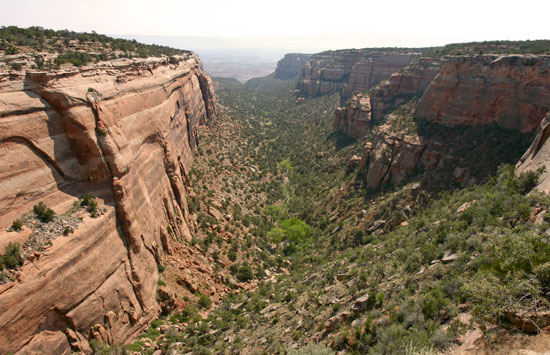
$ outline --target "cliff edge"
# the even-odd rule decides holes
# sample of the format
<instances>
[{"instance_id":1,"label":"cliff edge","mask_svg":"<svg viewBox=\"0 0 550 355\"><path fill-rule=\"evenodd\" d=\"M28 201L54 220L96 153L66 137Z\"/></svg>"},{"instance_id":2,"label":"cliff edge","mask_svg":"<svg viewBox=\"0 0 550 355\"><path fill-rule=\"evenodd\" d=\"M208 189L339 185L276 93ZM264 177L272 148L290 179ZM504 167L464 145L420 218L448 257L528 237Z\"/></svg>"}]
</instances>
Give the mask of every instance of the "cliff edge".
<instances>
[{"instance_id":1,"label":"cliff edge","mask_svg":"<svg viewBox=\"0 0 550 355\"><path fill-rule=\"evenodd\" d=\"M77 351L91 352L87 340L96 339L105 343L122 343L130 341L158 316L163 293L157 285L159 265L174 240L190 240L192 227L187 206L188 180L193 154L199 140L199 126L216 117L214 92L210 79L202 70L200 60L192 52L179 55L140 59L125 59L65 70L46 72L36 71L0 73L0 241L17 240L23 242L24 263L11 280L0 285L0 352L26 353L47 351L62 354ZM40 201L57 213L52 225L40 222L28 216ZM96 197L98 214L88 214L78 210L83 193ZM4 232L16 218L25 222L21 232ZM67 224L65 232L56 234L54 226Z\"/></svg>"}]
</instances>

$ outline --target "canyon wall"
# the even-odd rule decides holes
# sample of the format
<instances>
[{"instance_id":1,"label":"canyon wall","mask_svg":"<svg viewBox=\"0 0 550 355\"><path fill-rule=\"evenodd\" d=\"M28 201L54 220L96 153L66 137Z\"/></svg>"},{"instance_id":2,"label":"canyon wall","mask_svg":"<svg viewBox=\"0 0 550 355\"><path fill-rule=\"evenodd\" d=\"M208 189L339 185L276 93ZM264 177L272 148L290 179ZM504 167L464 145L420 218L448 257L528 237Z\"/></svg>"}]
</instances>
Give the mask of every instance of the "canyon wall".
<instances>
[{"instance_id":1,"label":"canyon wall","mask_svg":"<svg viewBox=\"0 0 550 355\"><path fill-rule=\"evenodd\" d=\"M529 171L537 172L537 171L542 170L537 187L539 190L549 194L550 192L550 143L548 139L550 136L550 112L548 112L539 125L536 136L528 150L526 152L518 162L516 168L517 173L521 173Z\"/></svg>"},{"instance_id":2,"label":"canyon wall","mask_svg":"<svg viewBox=\"0 0 550 355\"><path fill-rule=\"evenodd\" d=\"M301 72L302 68L311 56L311 54L291 53L287 53L282 59L278 61L276 70L275 71L275 78L283 80L287 80L292 79L298 76Z\"/></svg>"},{"instance_id":3,"label":"canyon wall","mask_svg":"<svg viewBox=\"0 0 550 355\"><path fill-rule=\"evenodd\" d=\"M461 56L447 57L439 75L431 83L424 93L416 109L415 118L425 119L451 126L456 125L480 125L495 123L504 128L526 132L533 132L550 107L550 56L520 55L481 55L477 56Z\"/></svg>"},{"instance_id":4,"label":"canyon wall","mask_svg":"<svg viewBox=\"0 0 550 355\"><path fill-rule=\"evenodd\" d=\"M417 169L433 169L442 155L442 143L432 144L437 137L427 136L425 131L410 135L410 131L398 132L403 121L410 121L409 125L417 125L419 121L428 121L448 127L461 126L470 127L496 125L506 130L532 133L540 125L537 138L530 149L518 164L518 171L535 170L547 164L546 141L548 134L547 120L542 120L545 114L550 111L550 57L530 55L481 55L477 56L455 56L440 58L423 58L395 73L387 80L363 93L355 93L345 106L335 110L333 129L358 139L363 137L373 129L374 140L365 149L362 165L365 176L365 183L370 187L375 188L386 182L398 184ZM550 191L547 174L543 174L540 189ZM458 181L465 181L460 167L456 173ZM443 150L451 154L445 161L453 161L452 151L445 146Z\"/></svg>"},{"instance_id":5,"label":"canyon wall","mask_svg":"<svg viewBox=\"0 0 550 355\"><path fill-rule=\"evenodd\" d=\"M371 88L369 94L363 91L357 92L347 101L345 106L336 109L334 117L334 130L339 131L351 137L358 139L362 138L371 128L370 122L380 122L384 120L387 113L405 103L413 97L417 95L421 95L433 79L439 73L442 61L438 58L428 58L424 57L397 72L392 74L388 79Z\"/></svg>"},{"instance_id":6,"label":"canyon wall","mask_svg":"<svg viewBox=\"0 0 550 355\"><path fill-rule=\"evenodd\" d=\"M347 101L345 106L337 108L334 113L333 131L341 132L350 137L357 139L361 138L371 129L371 125L370 125L372 117L371 100L368 94L358 92Z\"/></svg>"},{"instance_id":7,"label":"canyon wall","mask_svg":"<svg viewBox=\"0 0 550 355\"><path fill-rule=\"evenodd\" d=\"M383 121L386 113L402 105L416 95L421 95L440 71L443 59L437 58L424 57L397 72L391 75L389 79L372 88L370 95L371 99L373 121Z\"/></svg>"},{"instance_id":8,"label":"canyon wall","mask_svg":"<svg viewBox=\"0 0 550 355\"><path fill-rule=\"evenodd\" d=\"M393 73L410 64L418 58L419 54L403 53L389 53L375 52L371 50L353 49L349 50L329 51L313 55L302 68L302 72L299 78L298 89L302 95L307 96L323 95L337 92L341 93L343 103L357 90L364 91L386 79Z\"/></svg>"},{"instance_id":9,"label":"canyon wall","mask_svg":"<svg viewBox=\"0 0 550 355\"><path fill-rule=\"evenodd\" d=\"M172 240L190 240L193 227L189 220L186 197L193 152L199 141L199 126L214 118L216 114L213 88L209 77L203 73L199 59L193 53L180 56L114 61L65 71L0 74L0 241L16 234L4 232L13 220L32 210L33 205L43 202L57 212L59 223L65 223L80 196L86 192L97 197L101 213L97 217L81 213L73 234L52 237L45 248L27 242L22 250L26 260L16 279L0 285L0 352L41 353L54 351L60 354L75 351L91 352L87 341L92 338L105 343L122 343L132 340L159 314L157 266L169 249ZM30 239L46 238L47 231L33 230ZM30 233L25 226L21 233Z\"/></svg>"}]
</instances>

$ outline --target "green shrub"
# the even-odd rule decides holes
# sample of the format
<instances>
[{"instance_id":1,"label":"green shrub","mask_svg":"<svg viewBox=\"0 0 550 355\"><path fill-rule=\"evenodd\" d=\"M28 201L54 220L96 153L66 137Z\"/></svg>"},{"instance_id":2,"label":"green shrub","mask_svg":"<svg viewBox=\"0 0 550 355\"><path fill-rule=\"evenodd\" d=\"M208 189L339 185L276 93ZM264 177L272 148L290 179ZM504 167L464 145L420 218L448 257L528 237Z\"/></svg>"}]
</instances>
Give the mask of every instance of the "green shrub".
<instances>
[{"instance_id":1,"label":"green shrub","mask_svg":"<svg viewBox=\"0 0 550 355\"><path fill-rule=\"evenodd\" d=\"M156 319L151 322L151 326L152 328L156 328L160 326L161 325L163 325L167 323L164 320L160 319Z\"/></svg>"},{"instance_id":2,"label":"green shrub","mask_svg":"<svg viewBox=\"0 0 550 355\"><path fill-rule=\"evenodd\" d=\"M209 309L211 306L212 302L208 296L203 294L201 294L198 301L198 304L201 308L205 309Z\"/></svg>"},{"instance_id":3,"label":"green shrub","mask_svg":"<svg viewBox=\"0 0 550 355\"><path fill-rule=\"evenodd\" d=\"M541 284L541 286L548 290L549 288L550 290L550 262L546 262L542 264L537 266L534 271L537 278Z\"/></svg>"},{"instance_id":4,"label":"green shrub","mask_svg":"<svg viewBox=\"0 0 550 355\"><path fill-rule=\"evenodd\" d=\"M228 253L228 257L231 261L235 261L237 257L237 253L234 249L230 249Z\"/></svg>"},{"instance_id":5,"label":"green shrub","mask_svg":"<svg viewBox=\"0 0 550 355\"><path fill-rule=\"evenodd\" d=\"M12 70L16 70L18 71L22 69L22 64L20 63L13 63L11 64L11 68Z\"/></svg>"},{"instance_id":6,"label":"green shrub","mask_svg":"<svg viewBox=\"0 0 550 355\"><path fill-rule=\"evenodd\" d=\"M33 207L33 211L42 222L47 223L53 220L54 215L55 217L55 212L51 209L46 207L46 205L42 202L41 202Z\"/></svg>"},{"instance_id":7,"label":"green shrub","mask_svg":"<svg viewBox=\"0 0 550 355\"><path fill-rule=\"evenodd\" d=\"M134 352L140 352L144 344L144 342L138 341L131 344L123 345L123 349L128 350Z\"/></svg>"},{"instance_id":8,"label":"green shrub","mask_svg":"<svg viewBox=\"0 0 550 355\"><path fill-rule=\"evenodd\" d=\"M149 327L145 332L140 335L140 339L142 337L150 338L149 339L153 341L160 335L160 331L157 330L152 327Z\"/></svg>"},{"instance_id":9,"label":"green shrub","mask_svg":"<svg viewBox=\"0 0 550 355\"><path fill-rule=\"evenodd\" d=\"M99 211L97 202L94 197L87 193L86 193L82 196L80 205L86 207L86 209L90 214L93 218L95 218L99 217Z\"/></svg>"},{"instance_id":10,"label":"green shrub","mask_svg":"<svg viewBox=\"0 0 550 355\"><path fill-rule=\"evenodd\" d=\"M18 48L14 46L10 45L5 49L5 54L8 55L13 55L18 53Z\"/></svg>"},{"instance_id":11,"label":"green shrub","mask_svg":"<svg viewBox=\"0 0 550 355\"><path fill-rule=\"evenodd\" d=\"M23 225L20 219L16 219L12 224L11 226L11 230L14 231L21 231Z\"/></svg>"},{"instance_id":12,"label":"green shrub","mask_svg":"<svg viewBox=\"0 0 550 355\"><path fill-rule=\"evenodd\" d=\"M87 210L90 214L91 216L95 218L99 216L99 211L97 202L94 199L90 201L88 205Z\"/></svg>"},{"instance_id":13,"label":"green shrub","mask_svg":"<svg viewBox=\"0 0 550 355\"><path fill-rule=\"evenodd\" d=\"M23 264L23 260L21 256L20 245L19 243L11 242L5 247L4 254L4 264L9 268L15 268Z\"/></svg>"},{"instance_id":14,"label":"green shrub","mask_svg":"<svg viewBox=\"0 0 550 355\"><path fill-rule=\"evenodd\" d=\"M329 348L319 344L315 344L311 343L299 349L288 349L286 353L288 355L331 355L335 354L335 352Z\"/></svg>"},{"instance_id":15,"label":"green shrub","mask_svg":"<svg viewBox=\"0 0 550 355\"><path fill-rule=\"evenodd\" d=\"M251 267L250 266L247 262L243 262L239 268L236 274L237 279L241 282L246 282L252 280L254 276L253 277L253 272Z\"/></svg>"},{"instance_id":16,"label":"green shrub","mask_svg":"<svg viewBox=\"0 0 550 355\"><path fill-rule=\"evenodd\" d=\"M187 307L180 312L175 313L170 317L170 321L174 323L183 323L188 321L198 313L198 309L194 306L192 305L188 305Z\"/></svg>"}]
</instances>

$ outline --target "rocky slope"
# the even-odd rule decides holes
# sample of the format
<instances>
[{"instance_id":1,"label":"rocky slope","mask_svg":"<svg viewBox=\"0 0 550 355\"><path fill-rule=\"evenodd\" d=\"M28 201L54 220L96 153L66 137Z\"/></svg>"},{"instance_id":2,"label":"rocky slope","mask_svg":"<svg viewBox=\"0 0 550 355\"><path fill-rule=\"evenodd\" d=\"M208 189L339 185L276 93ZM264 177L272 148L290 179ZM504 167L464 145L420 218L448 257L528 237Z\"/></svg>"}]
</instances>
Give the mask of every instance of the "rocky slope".
<instances>
[{"instance_id":1,"label":"rocky slope","mask_svg":"<svg viewBox=\"0 0 550 355\"><path fill-rule=\"evenodd\" d=\"M404 53L394 53L376 52L369 50L354 50L328 51L313 55L306 63L299 78L298 89L302 95L307 96L323 95L335 92L341 92L343 102L357 90L364 91L386 79L393 73L410 64L420 56L418 54Z\"/></svg>"},{"instance_id":2,"label":"rocky slope","mask_svg":"<svg viewBox=\"0 0 550 355\"><path fill-rule=\"evenodd\" d=\"M216 113L213 89L209 77L202 72L200 60L193 53L178 56L115 61L61 71L0 74L0 225L3 230L40 201L59 214L52 223L63 223L74 213L83 192L97 197L100 212L92 216L76 213L79 221L72 234L51 236L45 244L25 243L23 254L27 259L12 281L0 285L0 352L52 352L90 351L88 340L93 338L106 343L122 343L136 337L161 310L156 296L166 299L157 285L158 275L157 266L165 255L173 252L172 240L190 240L192 228L187 207L188 176L199 135L199 126L214 118ZM43 237L37 228L32 234L33 241ZM5 239L8 233L2 233L0 239Z\"/></svg>"},{"instance_id":3,"label":"rocky slope","mask_svg":"<svg viewBox=\"0 0 550 355\"><path fill-rule=\"evenodd\" d=\"M298 76L301 72L303 66L306 62L311 56L310 54L291 53L287 53L282 59L278 61L276 70L275 71L275 78L285 80L292 79Z\"/></svg>"}]
</instances>

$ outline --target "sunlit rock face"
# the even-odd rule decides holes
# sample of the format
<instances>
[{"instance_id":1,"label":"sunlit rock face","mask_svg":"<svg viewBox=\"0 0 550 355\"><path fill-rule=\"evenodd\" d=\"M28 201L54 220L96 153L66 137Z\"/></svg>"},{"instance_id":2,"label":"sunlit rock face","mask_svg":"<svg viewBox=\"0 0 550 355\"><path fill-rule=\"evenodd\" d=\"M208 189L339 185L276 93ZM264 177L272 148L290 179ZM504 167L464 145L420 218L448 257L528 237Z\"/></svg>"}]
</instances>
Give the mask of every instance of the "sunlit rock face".
<instances>
[{"instance_id":1,"label":"sunlit rock face","mask_svg":"<svg viewBox=\"0 0 550 355\"><path fill-rule=\"evenodd\" d=\"M209 77L202 72L200 59L192 53L180 56L107 62L68 71L46 72L29 72L20 75L0 74L0 238L12 221L41 201L60 214L68 210L83 192L98 196L102 209L98 219L85 215L72 235L55 239L46 251L24 264L17 281L0 285L0 353L16 352L25 353L56 349L56 353L91 352L87 341L92 338L107 343L122 343L135 337L160 313L157 298L158 263L169 248L172 240L189 240L192 234L187 205L188 177L194 152L199 140L199 126L216 117L213 87Z\"/></svg>"},{"instance_id":2,"label":"sunlit rock face","mask_svg":"<svg viewBox=\"0 0 550 355\"><path fill-rule=\"evenodd\" d=\"M532 144L516 165L516 172L519 174L530 171L537 172L542 171L537 188L546 193L550 193L550 144L548 140L550 136L550 111L540 123L537 129L537 134Z\"/></svg>"},{"instance_id":3,"label":"sunlit rock face","mask_svg":"<svg viewBox=\"0 0 550 355\"><path fill-rule=\"evenodd\" d=\"M504 128L533 133L544 116L550 109L550 56L520 55L480 55L478 56L458 56L446 58L440 74L432 81L424 93L417 107L415 117L430 120L446 125L480 125L495 123Z\"/></svg>"},{"instance_id":4,"label":"sunlit rock face","mask_svg":"<svg viewBox=\"0 0 550 355\"><path fill-rule=\"evenodd\" d=\"M518 172L535 171L548 165L546 142L549 135L548 118L542 119L550 109L550 56L522 55L480 55L476 56L454 56L442 58L422 58L402 69L366 92L355 92L345 105L335 111L333 130L358 139L363 138L372 128L374 123L385 123L382 130L387 130L398 116L389 113L410 101L415 121L425 120L435 122L444 126L479 126L494 124L509 130L532 133L538 129L534 143L517 165ZM438 143L426 137L403 136L376 131L372 141L365 148L362 163L365 173L365 181L368 186L375 188L386 182L397 184L402 182L417 169L431 169L439 162ZM543 174L539 187L542 191L550 191L547 174Z\"/></svg>"},{"instance_id":5,"label":"sunlit rock face","mask_svg":"<svg viewBox=\"0 0 550 355\"><path fill-rule=\"evenodd\" d=\"M369 93L358 91L355 92L343 107L336 109L333 128L334 131L339 131L351 137L358 139L362 138L371 128L371 122L380 122L384 120L387 113L405 103L413 97L422 94L441 69L442 60L438 58L428 58L424 57L393 74L386 80L371 88Z\"/></svg>"},{"instance_id":6,"label":"sunlit rock face","mask_svg":"<svg viewBox=\"0 0 550 355\"><path fill-rule=\"evenodd\" d=\"M298 89L302 95L307 96L323 95L337 92L341 92L343 104L356 91L366 91L399 70L415 61L420 56L417 54L379 53L366 50L354 50L328 51L313 55L303 67L298 84Z\"/></svg>"}]
</instances>

